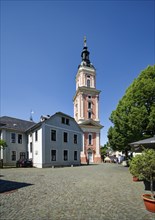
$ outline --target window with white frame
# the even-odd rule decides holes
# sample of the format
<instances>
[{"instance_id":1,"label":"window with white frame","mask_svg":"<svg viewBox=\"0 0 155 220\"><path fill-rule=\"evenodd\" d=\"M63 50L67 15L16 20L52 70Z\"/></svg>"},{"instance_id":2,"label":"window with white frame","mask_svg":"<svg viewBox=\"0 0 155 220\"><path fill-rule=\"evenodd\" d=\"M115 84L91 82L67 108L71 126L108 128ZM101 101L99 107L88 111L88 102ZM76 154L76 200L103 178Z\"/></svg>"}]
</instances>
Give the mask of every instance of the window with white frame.
<instances>
[{"instance_id":1,"label":"window with white frame","mask_svg":"<svg viewBox=\"0 0 155 220\"><path fill-rule=\"evenodd\" d=\"M77 134L74 134L74 144L77 144Z\"/></svg>"},{"instance_id":2,"label":"window with white frame","mask_svg":"<svg viewBox=\"0 0 155 220\"><path fill-rule=\"evenodd\" d=\"M56 161L56 150L51 150L51 161Z\"/></svg>"},{"instance_id":3,"label":"window with white frame","mask_svg":"<svg viewBox=\"0 0 155 220\"><path fill-rule=\"evenodd\" d=\"M68 133L66 132L64 132L63 135L64 142L68 142Z\"/></svg>"},{"instance_id":4,"label":"window with white frame","mask_svg":"<svg viewBox=\"0 0 155 220\"><path fill-rule=\"evenodd\" d=\"M74 160L77 160L77 151L74 151Z\"/></svg>"},{"instance_id":5,"label":"window with white frame","mask_svg":"<svg viewBox=\"0 0 155 220\"><path fill-rule=\"evenodd\" d=\"M56 141L56 130L51 130L51 139L52 141Z\"/></svg>"},{"instance_id":6,"label":"window with white frame","mask_svg":"<svg viewBox=\"0 0 155 220\"><path fill-rule=\"evenodd\" d=\"M20 152L20 159L25 159L26 157L26 153L24 152Z\"/></svg>"},{"instance_id":7,"label":"window with white frame","mask_svg":"<svg viewBox=\"0 0 155 220\"><path fill-rule=\"evenodd\" d=\"M68 150L64 150L64 155L63 153L64 161L68 161Z\"/></svg>"},{"instance_id":8,"label":"window with white frame","mask_svg":"<svg viewBox=\"0 0 155 220\"><path fill-rule=\"evenodd\" d=\"M15 133L11 133L11 143L16 143L16 134Z\"/></svg>"},{"instance_id":9,"label":"window with white frame","mask_svg":"<svg viewBox=\"0 0 155 220\"><path fill-rule=\"evenodd\" d=\"M12 161L16 161L16 151L12 151L12 153L11 157Z\"/></svg>"},{"instance_id":10,"label":"window with white frame","mask_svg":"<svg viewBox=\"0 0 155 220\"><path fill-rule=\"evenodd\" d=\"M22 134L18 134L18 144L22 144Z\"/></svg>"}]
</instances>

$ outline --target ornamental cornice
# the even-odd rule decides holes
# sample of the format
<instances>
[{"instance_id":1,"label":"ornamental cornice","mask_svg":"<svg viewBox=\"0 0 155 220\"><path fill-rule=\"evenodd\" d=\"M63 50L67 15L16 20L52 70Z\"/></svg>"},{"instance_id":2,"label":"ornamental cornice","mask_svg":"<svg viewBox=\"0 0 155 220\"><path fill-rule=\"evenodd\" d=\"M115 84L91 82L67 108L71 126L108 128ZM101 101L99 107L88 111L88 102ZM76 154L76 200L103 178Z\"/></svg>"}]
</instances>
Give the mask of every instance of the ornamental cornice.
<instances>
[{"instance_id":1,"label":"ornamental cornice","mask_svg":"<svg viewBox=\"0 0 155 220\"><path fill-rule=\"evenodd\" d=\"M82 87L78 87L78 90L77 88L76 93L74 97L73 98L73 102L75 100L78 94L82 94L89 95L87 94L94 95L99 95L101 91L102 90L97 90L97 89L89 87L90 88L83 86Z\"/></svg>"}]
</instances>

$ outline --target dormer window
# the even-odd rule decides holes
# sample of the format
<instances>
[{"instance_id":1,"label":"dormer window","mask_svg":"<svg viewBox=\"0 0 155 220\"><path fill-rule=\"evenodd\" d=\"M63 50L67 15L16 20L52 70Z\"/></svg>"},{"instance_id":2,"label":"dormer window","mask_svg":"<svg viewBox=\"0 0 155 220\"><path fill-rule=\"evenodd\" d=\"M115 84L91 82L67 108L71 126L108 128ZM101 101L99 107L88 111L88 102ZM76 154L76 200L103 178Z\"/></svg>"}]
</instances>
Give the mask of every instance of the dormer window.
<instances>
[{"instance_id":1,"label":"dormer window","mask_svg":"<svg viewBox=\"0 0 155 220\"><path fill-rule=\"evenodd\" d=\"M69 125L69 120L70 119L66 118L66 124Z\"/></svg>"},{"instance_id":2,"label":"dormer window","mask_svg":"<svg viewBox=\"0 0 155 220\"><path fill-rule=\"evenodd\" d=\"M69 125L69 119L64 117L62 117L61 120L62 123L68 125Z\"/></svg>"},{"instance_id":3,"label":"dormer window","mask_svg":"<svg viewBox=\"0 0 155 220\"><path fill-rule=\"evenodd\" d=\"M64 125L65 123L65 118L64 117L60 118L63 120L61 120Z\"/></svg>"}]
</instances>

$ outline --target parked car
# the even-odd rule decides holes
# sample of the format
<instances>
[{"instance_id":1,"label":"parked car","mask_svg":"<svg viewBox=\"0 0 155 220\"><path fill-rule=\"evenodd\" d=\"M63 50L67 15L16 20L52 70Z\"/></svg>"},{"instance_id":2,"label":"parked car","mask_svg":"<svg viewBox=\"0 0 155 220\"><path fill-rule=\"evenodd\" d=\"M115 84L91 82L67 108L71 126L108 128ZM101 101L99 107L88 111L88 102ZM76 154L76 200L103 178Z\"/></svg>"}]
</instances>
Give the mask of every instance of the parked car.
<instances>
[{"instance_id":1,"label":"parked car","mask_svg":"<svg viewBox=\"0 0 155 220\"><path fill-rule=\"evenodd\" d=\"M33 163L32 160L26 159L19 159L16 163L16 167L33 167Z\"/></svg>"}]
</instances>

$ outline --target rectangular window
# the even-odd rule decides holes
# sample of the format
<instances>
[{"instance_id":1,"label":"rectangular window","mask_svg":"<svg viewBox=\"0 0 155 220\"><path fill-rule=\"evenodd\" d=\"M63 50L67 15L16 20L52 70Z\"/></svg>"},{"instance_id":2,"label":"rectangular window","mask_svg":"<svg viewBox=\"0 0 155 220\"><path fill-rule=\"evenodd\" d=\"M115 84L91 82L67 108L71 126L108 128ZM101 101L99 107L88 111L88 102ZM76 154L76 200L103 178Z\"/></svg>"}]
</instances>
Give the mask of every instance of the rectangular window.
<instances>
[{"instance_id":1,"label":"rectangular window","mask_svg":"<svg viewBox=\"0 0 155 220\"><path fill-rule=\"evenodd\" d=\"M51 161L56 161L56 150L51 150Z\"/></svg>"},{"instance_id":2,"label":"rectangular window","mask_svg":"<svg viewBox=\"0 0 155 220\"><path fill-rule=\"evenodd\" d=\"M78 135L74 134L74 144L77 144L77 136Z\"/></svg>"},{"instance_id":3,"label":"rectangular window","mask_svg":"<svg viewBox=\"0 0 155 220\"><path fill-rule=\"evenodd\" d=\"M12 151L12 161L16 161L16 151Z\"/></svg>"},{"instance_id":4,"label":"rectangular window","mask_svg":"<svg viewBox=\"0 0 155 220\"><path fill-rule=\"evenodd\" d=\"M35 141L38 141L38 131L36 129L35 134Z\"/></svg>"},{"instance_id":5,"label":"rectangular window","mask_svg":"<svg viewBox=\"0 0 155 220\"><path fill-rule=\"evenodd\" d=\"M64 150L64 161L67 161L68 159L68 151L66 150Z\"/></svg>"},{"instance_id":6,"label":"rectangular window","mask_svg":"<svg viewBox=\"0 0 155 220\"><path fill-rule=\"evenodd\" d=\"M88 102L88 109L91 109L91 102Z\"/></svg>"},{"instance_id":7,"label":"rectangular window","mask_svg":"<svg viewBox=\"0 0 155 220\"><path fill-rule=\"evenodd\" d=\"M30 142L30 153L32 153L32 142Z\"/></svg>"},{"instance_id":8,"label":"rectangular window","mask_svg":"<svg viewBox=\"0 0 155 220\"><path fill-rule=\"evenodd\" d=\"M77 160L77 151L74 151L74 160Z\"/></svg>"},{"instance_id":9,"label":"rectangular window","mask_svg":"<svg viewBox=\"0 0 155 220\"><path fill-rule=\"evenodd\" d=\"M91 112L88 112L88 119L91 119Z\"/></svg>"},{"instance_id":10,"label":"rectangular window","mask_svg":"<svg viewBox=\"0 0 155 220\"><path fill-rule=\"evenodd\" d=\"M62 117L61 120L62 123L68 125L69 125L69 119L64 117Z\"/></svg>"},{"instance_id":11,"label":"rectangular window","mask_svg":"<svg viewBox=\"0 0 155 220\"><path fill-rule=\"evenodd\" d=\"M15 133L11 133L11 143L16 143L16 134Z\"/></svg>"},{"instance_id":12,"label":"rectangular window","mask_svg":"<svg viewBox=\"0 0 155 220\"><path fill-rule=\"evenodd\" d=\"M56 130L51 130L51 139L52 141L56 141Z\"/></svg>"},{"instance_id":13,"label":"rectangular window","mask_svg":"<svg viewBox=\"0 0 155 220\"><path fill-rule=\"evenodd\" d=\"M65 119L66 118L62 117L62 123L65 124Z\"/></svg>"},{"instance_id":14,"label":"rectangular window","mask_svg":"<svg viewBox=\"0 0 155 220\"><path fill-rule=\"evenodd\" d=\"M92 145L92 136L93 135L89 134L88 139L88 144L91 145Z\"/></svg>"},{"instance_id":15,"label":"rectangular window","mask_svg":"<svg viewBox=\"0 0 155 220\"><path fill-rule=\"evenodd\" d=\"M18 134L18 143L21 144L22 144L22 134Z\"/></svg>"},{"instance_id":16,"label":"rectangular window","mask_svg":"<svg viewBox=\"0 0 155 220\"><path fill-rule=\"evenodd\" d=\"M24 152L20 152L20 159L25 159L26 157L26 153Z\"/></svg>"},{"instance_id":17,"label":"rectangular window","mask_svg":"<svg viewBox=\"0 0 155 220\"><path fill-rule=\"evenodd\" d=\"M66 132L64 132L64 142L68 142L68 133Z\"/></svg>"},{"instance_id":18,"label":"rectangular window","mask_svg":"<svg viewBox=\"0 0 155 220\"><path fill-rule=\"evenodd\" d=\"M66 124L69 125L69 119L66 118Z\"/></svg>"}]
</instances>

